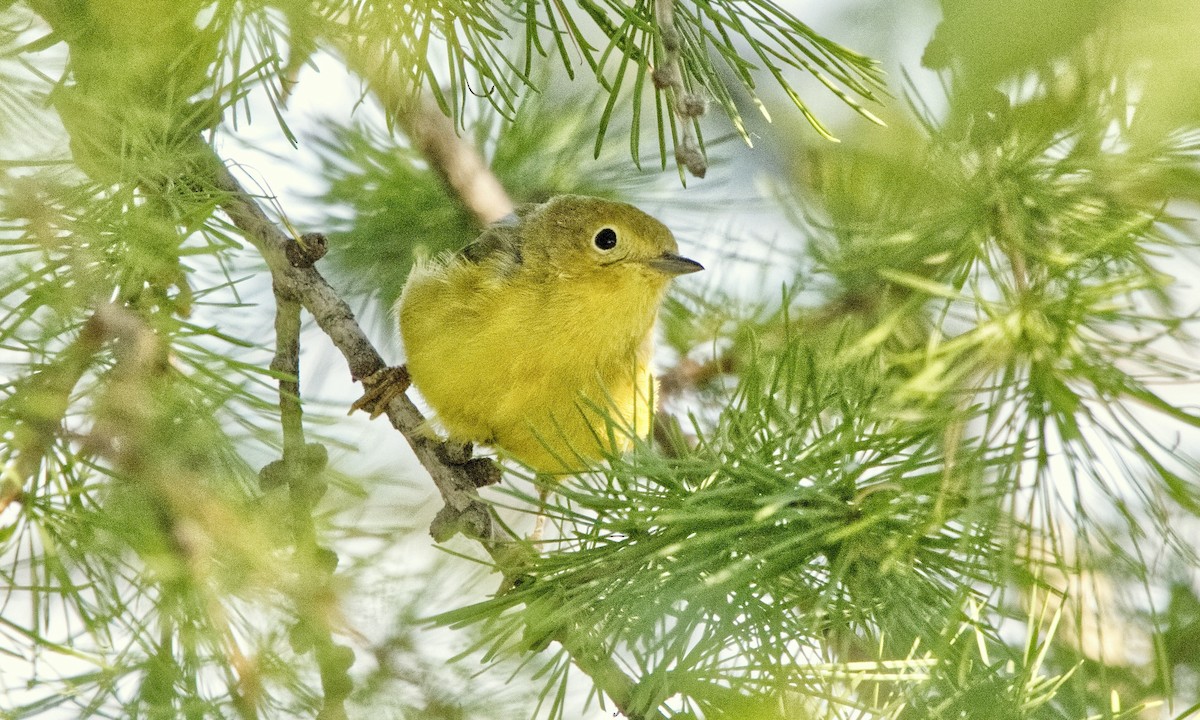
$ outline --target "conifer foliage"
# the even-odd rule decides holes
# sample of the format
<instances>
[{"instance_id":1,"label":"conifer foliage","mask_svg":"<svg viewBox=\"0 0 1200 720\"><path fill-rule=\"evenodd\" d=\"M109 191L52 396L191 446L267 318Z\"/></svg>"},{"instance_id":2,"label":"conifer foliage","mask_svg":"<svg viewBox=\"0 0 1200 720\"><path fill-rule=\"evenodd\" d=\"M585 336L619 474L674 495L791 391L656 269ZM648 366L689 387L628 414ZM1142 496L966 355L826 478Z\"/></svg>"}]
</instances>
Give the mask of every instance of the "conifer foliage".
<instances>
[{"instance_id":1,"label":"conifer foliage","mask_svg":"<svg viewBox=\"0 0 1200 720\"><path fill-rule=\"evenodd\" d=\"M941 0L936 24L922 25L928 3L861 0L849 24L843 4L734 0L533 1L375 0L8 0L0 15L0 717L317 718L380 717L1012 719L1173 718L1200 715L1200 411L1195 319L1200 161L1200 11L1191 0ZM378 471L342 396L312 370L372 383L393 329L385 317L414 259L460 246L514 205L567 192L618 197L657 211L716 273L676 288L660 318L660 411L652 438L537 497L544 478L439 442L409 396L388 405L393 439L416 459ZM244 166L251 128L266 154L312 174L320 193L278 192ZM317 122L299 110L306 86L344 81L358 102ZM429 514L395 501L397 487L431 498ZM889 52L917 38L924 54L898 62ZM525 539L539 511L550 525L542 542Z\"/></svg>"}]
</instances>

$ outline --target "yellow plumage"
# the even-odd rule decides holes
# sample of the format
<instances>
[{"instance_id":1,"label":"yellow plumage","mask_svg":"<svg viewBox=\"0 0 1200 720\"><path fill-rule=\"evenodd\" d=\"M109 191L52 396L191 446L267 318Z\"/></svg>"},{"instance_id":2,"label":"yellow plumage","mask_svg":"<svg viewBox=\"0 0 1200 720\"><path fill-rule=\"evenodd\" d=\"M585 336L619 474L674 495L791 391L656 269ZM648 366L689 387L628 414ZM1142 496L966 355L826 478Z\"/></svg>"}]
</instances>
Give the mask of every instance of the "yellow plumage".
<instances>
[{"instance_id":1,"label":"yellow plumage","mask_svg":"<svg viewBox=\"0 0 1200 720\"><path fill-rule=\"evenodd\" d=\"M524 206L459 253L416 264L396 306L410 376L453 439L492 445L542 473L576 472L606 452L628 449L630 433L643 437L651 428L655 382L650 370L654 321L669 280L675 275L702 269L698 263L678 256L676 240L664 225L630 205L595 198L567 195L537 206ZM610 437L606 416L618 427Z\"/></svg>"}]
</instances>

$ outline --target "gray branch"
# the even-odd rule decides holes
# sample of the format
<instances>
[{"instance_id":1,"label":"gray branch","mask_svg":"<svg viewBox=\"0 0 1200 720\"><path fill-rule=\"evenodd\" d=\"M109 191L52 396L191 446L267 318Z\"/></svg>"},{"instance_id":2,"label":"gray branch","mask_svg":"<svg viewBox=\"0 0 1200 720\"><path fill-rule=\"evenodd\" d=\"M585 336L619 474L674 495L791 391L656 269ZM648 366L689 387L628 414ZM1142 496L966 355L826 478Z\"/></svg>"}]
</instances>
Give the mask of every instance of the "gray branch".
<instances>
[{"instance_id":1,"label":"gray branch","mask_svg":"<svg viewBox=\"0 0 1200 720\"><path fill-rule=\"evenodd\" d=\"M205 146L209 160L207 174L216 189L223 194L218 203L230 220L260 252L267 264L278 292L300 302L343 355L355 380L365 378L386 367L384 361L363 332L349 308L311 263L289 261L289 248L297 242L278 228L268 217L257 201L247 192L215 153ZM405 395L398 395L388 405L386 413L391 423L405 437L442 496L445 506L430 529L435 540L442 541L459 532L478 540L493 554L508 539L493 520L489 506L478 496L476 483L466 465L451 465L439 457L439 443L419 431L425 419L415 405Z\"/></svg>"}]
</instances>

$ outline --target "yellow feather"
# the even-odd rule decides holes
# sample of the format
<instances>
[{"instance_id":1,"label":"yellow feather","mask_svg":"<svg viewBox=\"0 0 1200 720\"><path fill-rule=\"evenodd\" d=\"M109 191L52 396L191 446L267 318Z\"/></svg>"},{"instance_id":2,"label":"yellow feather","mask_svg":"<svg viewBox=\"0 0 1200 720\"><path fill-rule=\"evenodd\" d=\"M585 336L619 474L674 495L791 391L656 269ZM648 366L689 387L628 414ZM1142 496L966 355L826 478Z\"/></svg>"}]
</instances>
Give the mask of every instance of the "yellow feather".
<instances>
[{"instance_id":1,"label":"yellow feather","mask_svg":"<svg viewBox=\"0 0 1200 720\"><path fill-rule=\"evenodd\" d=\"M651 428L655 382L650 370L654 322L669 281L675 275L702 269L699 264L678 256L676 240L664 225L630 205L595 198L567 195L538 206L520 208L516 218L492 227L461 253L416 264L396 305L411 378L454 440L492 445L541 473L574 473L606 453L628 449L631 434L644 437ZM606 417L614 422L612 442Z\"/></svg>"}]
</instances>

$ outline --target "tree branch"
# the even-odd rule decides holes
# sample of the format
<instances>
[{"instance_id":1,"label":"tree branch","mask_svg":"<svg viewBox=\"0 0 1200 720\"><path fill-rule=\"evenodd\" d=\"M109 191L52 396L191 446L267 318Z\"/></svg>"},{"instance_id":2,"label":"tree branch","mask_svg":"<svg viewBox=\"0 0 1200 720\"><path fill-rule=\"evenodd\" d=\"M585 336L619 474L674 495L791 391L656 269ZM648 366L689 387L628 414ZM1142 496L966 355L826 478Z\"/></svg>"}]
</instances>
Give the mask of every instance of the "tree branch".
<instances>
[{"instance_id":1,"label":"tree branch","mask_svg":"<svg viewBox=\"0 0 1200 720\"><path fill-rule=\"evenodd\" d=\"M555 638L571 657L576 666L591 678L596 687L610 699L621 714L629 720L665 720L665 716L655 708L644 711L634 708L638 684L624 673L600 639L595 636L594 630L585 629L580 623L565 624Z\"/></svg>"},{"instance_id":2,"label":"tree branch","mask_svg":"<svg viewBox=\"0 0 1200 720\"><path fill-rule=\"evenodd\" d=\"M15 451L15 477L6 477L0 484L0 513L14 502L21 502L27 485L37 472L47 451L59 430L68 409L70 396L104 343L113 336L111 325L114 306L106 304L96 309L82 326L79 334L58 356L57 360L27 379L16 392L19 421L12 444Z\"/></svg>"},{"instance_id":3,"label":"tree branch","mask_svg":"<svg viewBox=\"0 0 1200 720\"><path fill-rule=\"evenodd\" d=\"M384 361L362 331L350 309L314 267L305 263L294 263L288 259L288 247L296 242L272 223L256 200L245 190L215 153L197 137L207 157L205 173L222 196L217 201L229 219L261 253L271 272L275 286L282 292L297 299L313 316L317 323L342 354L355 380L367 377L385 367ZM488 506L479 498L476 485L466 466L446 463L438 456L439 443L419 431L425 419L413 403L405 395L397 395L388 405L387 414L391 423L405 437L442 496L445 506L430 530L436 540L443 541L459 532L478 540L493 554L509 539L493 520Z\"/></svg>"},{"instance_id":4,"label":"tree branch","mask_svg":"<svg viewBox=\"0 0 1200 720\"><path fill-rule=\"evenodd\" d=\"M686 89L681 68L681 39L675 23L674 0L654 0L655 19L658 29L663 58L660 66L654 69L652 77L656 90L669 90L668 101L680 125L680 135L675 148L676 162L698 178L703 178L707 171L707 161L693 134L693 123L706 112L706 103L703 97Z\"/></svg>"},{"instance_id":5,"label":"tree branch","mask_svg":"<svg viewBox=\"0 0 1200 720\"><path fill-rule=\"evenodd\" d=\"M297 553L309 559L304 565L312 573L297 585L297 623L289 635L294 638L303 637L306 645L310 646L318 667L322 685L322 706L317 716L318 720L344 720L347 716L345 703L354 686L348 672L354 660L353 649L336 643L328 623L319 621L327 615L319 610L323 600L329 596L337 561L333 552L320 545L312 516L313 509L326 489L320 475L327 462L327 452L321 444L305 444L300 391L300 302L276 282L273 286L276 303L276 351L270 368L284 375L278 380L283 440L283 457L263 468L260 475L264 486L287 485L292 517L291 526ZM309 266L325 252L324 237L315 235L304 237L288 255L292 266Z\"/></svg>"},{"instance_id":6,"label":"tree branch","mask_svg":"<svg viewBox=\"0 0 1200 720\"><path fill-rule=\"evenodd\" d=\"M393 71L394 67L375 46L344 43L341 48L348 68L364 79L381 104L442 179L445 186L482 225L488 225L511 213L514 205L506 190L490 169L475 147L459 136L453 123L436 104L423 97L411 98Z\"/></svg>"},{"instance_id":7,"label":"tree branch","mask_svg":"<svg viewBox=\"0 0 1200 720\"><path fill-rule=\"evenodd\" d=\"M293 455L298 456L303 450L305 443L302 420L302 407L300 401L299 369L300 302L283 294L277 286L275 290L276 308L275 324L276 338L276 351L270 367L274 371L285 374L279 380L279 399L283 440L283 452L285 459Z\"/></svg>"},{"instance_id":8,"label":"tree branch","mask_svg":"<svg viewBox=\"0 0 1200 720\"><path fill-rule=\"evenodd\" d=\"M395 112L397 121L418 150L438 173L447 187L477 219L481 225L491 224L513 212L514 204L503 187L473 146L458 135L452 121L433 103L424 98L406 107L398 106ZM386 105L391 101L378 89L377 94Z\"/></svg>"}]
</instances>

